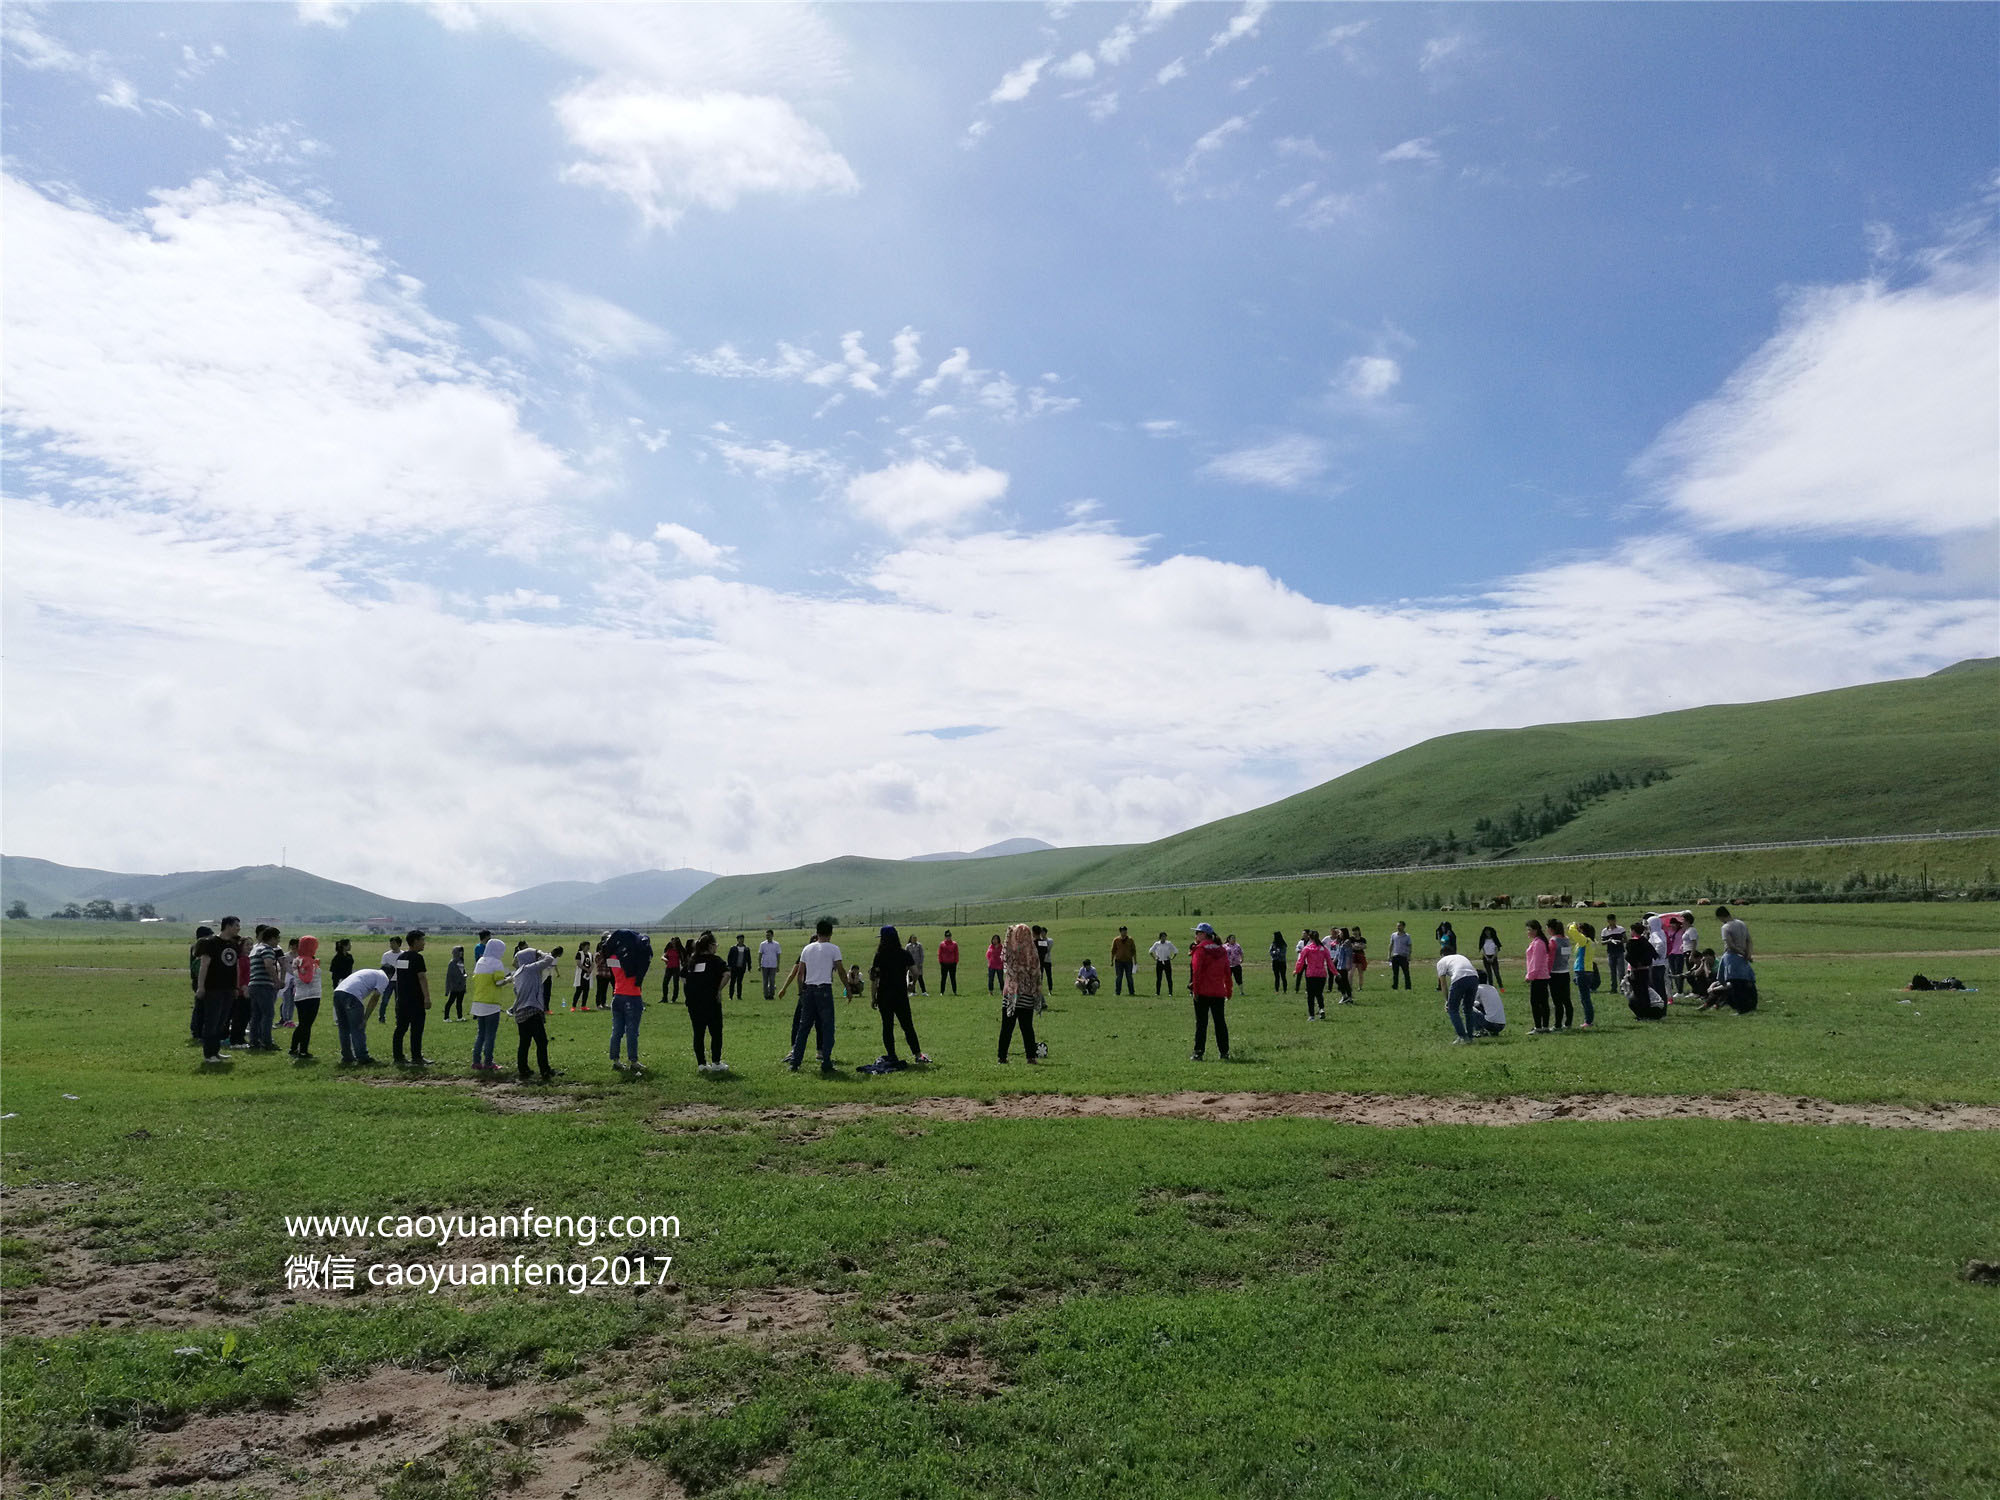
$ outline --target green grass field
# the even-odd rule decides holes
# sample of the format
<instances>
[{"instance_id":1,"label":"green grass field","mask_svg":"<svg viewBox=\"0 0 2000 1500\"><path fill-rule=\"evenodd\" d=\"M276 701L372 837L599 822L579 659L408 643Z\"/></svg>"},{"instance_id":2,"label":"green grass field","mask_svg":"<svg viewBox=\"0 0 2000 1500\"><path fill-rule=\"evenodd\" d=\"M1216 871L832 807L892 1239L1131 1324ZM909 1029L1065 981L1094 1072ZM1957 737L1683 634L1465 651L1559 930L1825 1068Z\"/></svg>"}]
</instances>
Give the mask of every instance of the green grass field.
<instances>
[{"instance_id":1,"label":"green grass field","mask_svg":"<svg viewBox=\"0 0 2000 1500\"><path fill-rule=\"evenodd\" d=\"M1043 1023L1047 1065L995 1064L996 1007L979 992L915 1002L931 1067L878 1079L782 1069L791 1006L750 993L728 1006L729 1077L695 1073L682 1011L649 1006L638 1080L609 1070L603 1012L555 1017L556 1085L470 1084L471 1025L430 1025L437 1084L339 1068L330 1014L321 1019L315 1066L255 1055L204 1073L186 1042L184 939L113 925L9 923L0 934L0 1180L6 1190L0 1273L10 1308L0 1358L0 1441L8 1490L94 1493L119 1475L155 1476L158 1444L190 1441L204 1414L309 1412L343 1382L389 1365L447 1373L469 1392L527 1393L542 1413L596 1412L587 1494L881 1495L1966 1496L2000 1494L2000 1288L1965 1278L1967 1262L2000 1258L2000 1134L1683 1121L1374 1128L1303 1119L974 1119L817 1109L948 1096L1330 1090L1485 1097L1764 1091L1850 1102L2000 1104L2000 935L1991 905L1753 908L1764 1008L1640 1027L1608 1003L1594 1032L1454 1048L1424 964L1436 915L1415 913L1419 990L1391 996L1379 961L1358 1004L1312 1026L1255 961L1273 930L1357 920L1351 912L1230 917L1254 960L1230 1015L1237 1061L1190 1064L1187 1001L1059 995ZM521 1290L301 1298L283 1290L287 1213L500 1213L532 1203L550 1214L675 1213L674 1292ZM540 1493L556 1451L501 1424L333 1473L280 1446L194 1492L470 1497ZM195 1319L135 1301L133 1275L171 1270L221 1299ZM102 1326L37 1335L81 1265L103 1278ZM806 1303L816 1316L737 1336L704 1332L721 1306ZM1111 922L1066 916L1052 922L1059 975L1108 944ZM850 1066L879 1051L871 1010L842 1006L837 1059ZM1981 994L1902 995L1914 969L1960 975ZM360 1260L448 1258L434 1247L354 1243ZM1129 919L1184 946L1190 916ZM977 989L986 930L960 932ZM1393 914L1359 913L1382 956ZM1495 923L1516 951L1520 917Z\"/></svg>"}]
</instances>

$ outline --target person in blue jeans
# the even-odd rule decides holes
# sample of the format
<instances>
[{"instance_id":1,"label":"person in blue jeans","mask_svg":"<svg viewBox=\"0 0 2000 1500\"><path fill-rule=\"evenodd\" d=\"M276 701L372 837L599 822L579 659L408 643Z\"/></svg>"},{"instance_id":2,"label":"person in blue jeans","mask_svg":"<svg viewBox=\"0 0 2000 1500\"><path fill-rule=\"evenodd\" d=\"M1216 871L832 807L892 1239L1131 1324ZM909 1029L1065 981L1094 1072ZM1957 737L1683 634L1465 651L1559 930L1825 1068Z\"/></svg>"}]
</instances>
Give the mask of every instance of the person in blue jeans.
<instances>
[{"instance_id":1,"label":"person in blue jeans","mask_svg":"<svg viewBox=\"0 0 2000 1500\"><path fill-rule=\"evenodd\" d=\"M807 1031L815 1032L822 1075L837 1072L832 1060L835 1025L833 985L837 978L845 990L851 983L839 949L832 941L833 923L828 917L817 921L815 941L805 946L777 997L782 998L796 980L801 985L801 999L787 1064L795 1072L802 1063Z\"/></svg>"},{"instance_id":2,"label":"person in blue jeans","mask_svg":"<svg viewBox=\"0 0 2000 1500\"><path fill-rule=\"evenodd\" d=\"M1446 1012L1455 1034L1454 1045L1469 1044L1477 1037L1479 1025L1476 1003L1481 973L1466 956L1454 952L1441 956L1436 965L1440 986L1447 991Z\"/></svg>"},{"instance_id":3,"label":"person in blue jeans","mask_svg":"<svg viewBox=\"0 0 2000 1500\"><path fill-rule=\"evenodd\" d=\"M253 1052L276 1051L273 1033L278 993L284 974L284 952L277 946L281 935L278 928L261 924L256 930L256 942L250 952L250 978L248 988L250 1019L248 1048Z\"/></svg>"}]
</instances>

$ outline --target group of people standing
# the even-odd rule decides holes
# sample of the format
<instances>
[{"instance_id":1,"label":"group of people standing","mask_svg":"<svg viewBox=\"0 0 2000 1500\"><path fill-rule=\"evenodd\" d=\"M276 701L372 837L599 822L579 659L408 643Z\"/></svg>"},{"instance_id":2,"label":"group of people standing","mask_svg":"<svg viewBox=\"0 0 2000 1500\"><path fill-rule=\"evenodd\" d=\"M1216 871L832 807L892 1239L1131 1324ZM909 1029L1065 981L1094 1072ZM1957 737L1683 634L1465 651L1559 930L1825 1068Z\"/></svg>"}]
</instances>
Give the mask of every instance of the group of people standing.
<instances>
[{"instance_id":1,"label":"group of people standing","mask_svg":"<svg viewBox=\"0 0 2000 1500\"><path fill-rule=\"evenodd\" d=\"M1725 907L1715 908L1724 946L1721 954L1700 947L1694 912L1650 913L1628 930L1610 913L1601 927L1587 920L1527 919L1523 977L1528 984L1533 1036L1575 1029L1575 1003L1582 1005L1581 1030L1595 1028L1594 996L1605 978L1596 958L1601 947L1612 984L1636 1020L1662 1021L1676 998L1700 998L1702 1012L1727 1007L1740 1015L1756 1010L1758 997L1749 929ZM1502 1031L1505 1025L1500 937L1495 927L1484 927L1477 941L1478 962L1457 952L1456 935L1448 922L1439 925L1438 987L1446 992L1446 1014L1460 1043Z\"/></svg>"}]
</instances>

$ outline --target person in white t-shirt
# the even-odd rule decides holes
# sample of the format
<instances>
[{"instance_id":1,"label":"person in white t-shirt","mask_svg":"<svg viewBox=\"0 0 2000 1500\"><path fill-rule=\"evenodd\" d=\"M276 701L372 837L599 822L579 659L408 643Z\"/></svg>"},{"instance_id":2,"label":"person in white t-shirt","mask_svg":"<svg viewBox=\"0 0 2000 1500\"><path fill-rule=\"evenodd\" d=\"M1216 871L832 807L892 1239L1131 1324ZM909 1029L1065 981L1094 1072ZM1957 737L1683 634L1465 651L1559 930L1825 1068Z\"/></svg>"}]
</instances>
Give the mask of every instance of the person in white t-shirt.
<instances>
[{"instance_id":1,"label":"person in white t-shirt","mask_svg":"<svg viewBox=\"0 0 2000 1500\"><path fill-rule=\"evenodd\" d=\"M1506 1022L1502 992L1495 986L1483 982L1476 991L1474 1002L1473 1028L1475 1036L1482 1035L1498 1036L1504 1029Z\"/></svg>"},{"instance_id":2,"label":"person in white t-shirt","mask_svg":"<svg viewBox=\"0 0 2000 1500\"><path fill-rule=\"evenodd\" d=\"M807 1031L815 1032L822 1075L837 1072L832 1060L835 1028L833 985L837 978L845 990L850 981L839 949L832 941L833 921L822 917L816 925L815 941L805 946L779 994L780 998L798 980L802 991L794 1019L792 1046L787 1058L787 1066L795 1072L801 1066Z\"/></svg>"},{"instance_id":3,"label":"person in white t-shirt","mask_svg":"<svg viewBox=\"0 0 2000 1500\"><path fill-rule=\"evenodd\" d=\"M353 1050L355 1064L373 1064L374 1060L369 1053L366 1038L366 1021L384 1003L394 987L389 973L382 969L355 970L336 986L334 1000L337 1018L345 1019Z\"/></svg>"},{"instance_id":4,"label":"person in white t-shirt","mask_svg":"<svg viewBox=\"0 0 2000 1500\"><path fill-rule=\"evenodd\" d=\"M1455 1034L1454 1045L1469 1044L1477 1036L1476 1001L1481 977L1479 968L1466 956L1455 952L1441 956L1435 965L1440 985L1447 992L1446 1012Z\"/></svg>"},{"instance_id":5,"label":"person in white t-shirt","mask_svg":"<svg viewBox=\"0 0 2000 1500\"><path fill-rule=\"evenodd\" d=\"M1160 995L1162 982L1165 986L1165 992L1170 995L1174 993L1173 980L1173 962L1179 950L1168 938L1167 932L1162 931L1149 951L1155 962L1155 993Z\"/></svg>"},{"instance_id":6,"label":"person in white t-shirt","mask_svg":"<svg viewBox=\"0 0 2000 1500\"><path fill-rule=\"evenodd\" d=\"M758 948L758 961L763 982L764 998L771 1001L776 995L777 971L780 965L782 952L781 947L775 939L774 931L768 928Z\"/></svg>"}]
</instances>

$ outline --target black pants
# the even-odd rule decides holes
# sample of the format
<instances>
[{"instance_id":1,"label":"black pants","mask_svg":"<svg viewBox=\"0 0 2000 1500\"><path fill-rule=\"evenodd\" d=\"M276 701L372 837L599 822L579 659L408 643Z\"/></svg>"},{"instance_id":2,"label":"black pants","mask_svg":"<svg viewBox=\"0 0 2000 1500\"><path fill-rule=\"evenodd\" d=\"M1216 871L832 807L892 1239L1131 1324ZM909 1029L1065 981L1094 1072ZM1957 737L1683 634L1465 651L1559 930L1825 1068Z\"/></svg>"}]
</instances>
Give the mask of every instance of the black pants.
<instances>
[{"instance_id":1,"label":"black pants","mask_svg":"<svg viewBox=\"0 0 2000 1500\"><path fill-rule=\"evenodd\" d=\"M1548 1030L1550 1023L1550 982L1546 979L1530 979L1529 983L1532 1024L1536 1030Z\"/></svg>"},{"instance_id":2,"label":"black pants","mask_svg":"<svg viewBox=\"0 0 2000 1500\"><path fill-rule=\"evenodd\" d=\"M586 976L577 982L573 990L570 1005L572 1009L582 1005L587 1006L590 992L590 978Z\"/></svg>"},{"instance_id":3,"label":"black pants","mask_svg":"<svg viewBox=\"0 0 2000 1500\"><path fill-rule=\"evenodd\" d=\"M1402 988L1408 989L1413 988L1410 972L1410 958L1406 955L1391 955L1391 990L1398 988L1398 979L1400 975Z\"/></svg>"},{"instance_id":4,"label":"black pants","mask_svg":"<svg viewBox=\"0 0 2000 1500\"><path fill-rule=\"evenodd\" d=\"M423 1035L425 1027L425 1010L421 999L405 1000L398 996L396 1003L396 1022L392 1038L392 1054L397 1064L405 1061L403 1046L406 1033L409 1037L410 1048L409 1061L420 1061L423 1057Z\"/></svg>"},{"instance_id":5,"label":"black pants","mask_svg":"<svg viewBox=\"0 0 2000 1500\"><path fill-rule=\"evenodd\" d=\"M897 1057L894 1035L895 1026L899 1021L909 1049L914 1056L922 1056L922 1050L913 1025L913 1019L908 998L880 1001L884 1055L893 1060Z\"/></svg>"},{"instance_id":6,"label":"black pants","mask_svg":"<svg viewBox=\"0 0 2000 1500\"><path fill-rule=\"evenodd\" d=\"M745 970L732 968L729 972L729 976L727 992L729 998L736 999L741 998L743 981L745 976Z\"/></svg>"},{"instance_id":7,"label":"black pants","mask_svg":"<svg viewBox=\"0 0 2000 1500\"><path fill-rule=\"evenodd\" d=\"M1173 970L1171 961L1156 961L1155 986L1156 997L1161 991L1162 980L1164 981L1166 993L1170 994L1174 993L1173 979Z\"/></svg>"},{"instance_id":8,"label":"black pants","mask_svg":"<svg viewBox=\"0 0 2000 1500\"><path fill-rule=\"evenodd\" d=\"M1128 993L1136 996L1135 960L1114 960L1114 995L1121 993Z\"/></svg>"},{"instance_id":9,"label":"black pants","mask_svg":"<svg viewBox=\"0 0 2000 1500\"><path fill-rule=\"evenodd\" d=\"M953 994L959 993L956 977L957 961L948 962L940 960L938 967L940 982L939 994L943 994L948 986Z\"/></svg>"},{"instance_id":10,"label":"black pants","mask_svg":"<svg viewBox=\"0 0 2000 1500\"><path fill-rule=\"evenodd\" d=\"M320 997L308 997L295 1000L295 1017L296 1023L290 1049L291 1055L302 1056L309 1054L312 1029L321 1005Z\"/></svg>"},{"instance_id":11,"label":"black pants","mask_svg":"<svg viewBox=\"0 0 2000 1500\"><path fill-rule=\"evenodd\" d=\"M1483 957L1483 968L1485 981L1496 989L1504 989L1501 976L1499 960L1497 955Z\"/></svg>"},{"instance_id":12,"label":"black pants","mask_svg":"<svg viewBox=\"0 0 2000 1500\"><path fill-rule=\"evenodd\" d=\"M988 968L988 994L994 993L1000 986L1003 970L996 968Z\"/></svg>"},{"instance_id":13,"label":"black pants","mask_svg":"<svg viewBox=\"0 0 2000 1500\"><path fill-rule=\"evenodd\" d=\"M1271 964L1274 982L1274 991L1280 993L1288 992L1289 988L1288 975L1284 959L1280 957L1271 960Z\"/></svg>"},{"instance_id":14,"label":"black pants","mask_svg":"<svg viewBox=\"0 0 2000 1500\"><path fill-rule=\"evenodd\" d=\"M661 998L663 1003L680 1003L681 973L676 969L668 969L665 973Z\"/></svg>"},{"instance_id":15,"label":"black pants","mask_svg":"<svg viewBox=\"0 0 2000 1500\"><path fill-rule=\"evenodd\" d=\"M909 984L911 988L920 993L929 994L923 971L913 965L909 974Z\"/></svg>"},{"instance_id":16,"label":"black pants","mask_svg":"<svg viewBox=\"0 0 2000 1500\"><path fill-rule=\"evenodd\" d=\"M1040 964L1044 982L1044 995L1053 993L1053 977L1052 960L1043 959Z\"/></svg>"},{"instance_id":17,"label":"black pants","mask_svg":"<svg viewBox=\"0 0 2000 1500\"><path fill-rule=\"evenodd\" d=\"M201 1036L205 1058L213 1058L219 1055L222 1044L228 1033L236 1002L234 989L226 992L210 992L204 999Z\"/></svg>"},{"instance_id":18,"label":"black pants","mask_svg":"<svg viewBox=\"0 0 2000 1500\"><path fill-rule=\"evenodd\" d=\"M1550 996L1553 1010L1553 1024L1559 1029L1566 1029L1574 1024L1574 1011L1571 996L1571 985L1569 972L1557 971L1552 973L1549 983Z\"/></svg>"},{"instance_id":19,"label":"black pants","mask_svg":"<svg viewBox=\"0 0 2000 1500\"><path fill-rule=\"evenodd\" d=\"M1325 978L1306 975L1303 979L1306 997L1306 1013L1310 1018L1316 1014L1323 1015L1324 1009L1324 1000Z\"/></svg>"},{"instance_id":20,"label":"black pants","mask_svg":"<svg viewBox=\"0 0 2000 1500\"><path fill-rule=\"evenodd\" d=\"M1230 971L1235 989L1241 990L1243 983L1243 974L1241 964L1231 965Z\"/></svg>"},{"instance_id":21,"label":"black pants","mask_svg":"<svg viewBox=\"0 0 2000 1500\"><path fill-rule=\"evenodd\" d=\"M239 1047L247 1045L247 1029L249 1024L251 1008L247 990L239 990L232 997L229 1012L229 1038L231 1047Z\"/></svg>"},{"instance_id":22,"label":"black pants","mask_svg":"<svg viewBox=\"0 0 2000 1500\"><path fill-rule=\"evenodd\" d=\"M698 1001L690 995L687 1001L687 1010L693 1033L693 1047L698 1064L722 1061L723 1029L723 1014L720 1000ZM706 1043L707 1055L703 1052Z\"/></svg>"},{"instance_id":23,"label":"black pants","mask_svg":"<svg viewBox=\"0 0 2000 1500\"><path fill-rule=\"evenodd\" d=\"M197 990L191 997L190 1033L191 1039L198 1041L203 1038L205 1019L205 1006L202 994Z\"/></svg>"},{"instance_id":24,"label":"black pants","mask_svg":"<svg viewBox=\"0 0 2000 1500\"><path fill-rule=\"evenodd\" d=\"M549 1061L545 1016L538 1012L519 1020L518 1029L517 1070L521 1078L529 1077L528 1057L531 1042L537 1050L540 1073L544 1079L552 1076Z\"/></svg>"},{"instance_id":25,"label":"black pants","mask_svg":"<svg viewBox=\"0 0 2000 1500\"><path fill-rule=\"evenodd\" d=\"M457 1007L460 1021L465 1020L465 1009L464 992L448 993L441 1016L442 1020L450 1020L453 1005Z\"/></svg>"},{"instance_id":26,"label":"black pants","mask_svg":"<svg viewBox=\"0 0 2000 1500\"><path fill-rule=\"evenodd\" d=\"M607 999L612 982L611 977L608 973L595 976L595 997L597 1008L606 1008L608 1003Z\"/></svg>"},{"instance_id":27,"label":"black pants","mask_svg":"<svg viewBox=\"0 0 2000 1500\"><path fill-rule=\"evenodd\" d=\"M1018 1023L1027 1059L1032 1063L1038 1053L1034 1030L1032 1009L1025 1006L1018 1012L1004 1012L998 1048L998 1057L1001 1062L1006 1062L1014 1031Z\"/></svg>"},{"instance_id":28,"label":"black pants","mask_svg":"<svg viewBox=\"0 0 2000 1500\"><path fill-rule=\"evenodd\" d=\"M1195 1015L1194 1053L1198 1057L1204 1054L1209 1022L1212 1015L1219 1055L1226 1060L1229 1055L1229 1042L1225 1014L1226 998L1196 995L1194 999Z\"/></svg>"},{"instance_id":29,"label":"black pants","mask_svg":"<svg viewBox=\"0 0 2000 1500\"><path fill-rule=\"evenodd\" d=\"M1336 968L1333 974L1335 985L1342 998L1343 1003L1352 1003L1352 991L1350 975L1349 971Z\"/></svg>"}]
</instances>

